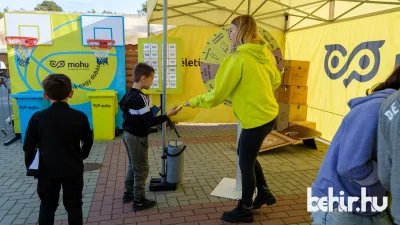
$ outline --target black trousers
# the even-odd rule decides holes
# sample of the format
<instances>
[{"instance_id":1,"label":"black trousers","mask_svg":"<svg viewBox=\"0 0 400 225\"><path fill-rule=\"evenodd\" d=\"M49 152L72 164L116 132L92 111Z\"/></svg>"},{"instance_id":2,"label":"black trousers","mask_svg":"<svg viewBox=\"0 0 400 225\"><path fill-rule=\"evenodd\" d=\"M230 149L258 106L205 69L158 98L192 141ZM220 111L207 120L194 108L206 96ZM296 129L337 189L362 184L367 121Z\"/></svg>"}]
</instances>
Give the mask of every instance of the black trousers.
<instances>
[{"instance_id":1,"label":"black trousers","mask_svg":"<svg viewBox=\"0 0 400 225\"><path fill-rule=\"evenodd\" d=\"M247 205L252 205L252 199L256 186L266 186L266 180L264 176L262 168L260 164L257 159L258 154L262 144L266 137L273 129L276 123L276 119L262 126L256 128L248 129L242 129L240 136L238 145L239 165L241 170L242 176L242 202Z\"/></svg>"},{"instance_id":2,"label":"black trousers","mask_svg":"<svg viewBox=\"0 0 400 225\"><path fill-rule=\"evenodd\" d=\"M39 217L39 225L53 225L54 223L55 212L56 212L58 205L61 185L63 189L63 203L66 210L68 214L68 221L70 225L82 225L83 223L82 207L83 203L82 201L83 181L83 172L75 175L66 177L56 178L38 178L38 183L37 190L39 197L41 201Z\"/></svg>"}]
</instances>

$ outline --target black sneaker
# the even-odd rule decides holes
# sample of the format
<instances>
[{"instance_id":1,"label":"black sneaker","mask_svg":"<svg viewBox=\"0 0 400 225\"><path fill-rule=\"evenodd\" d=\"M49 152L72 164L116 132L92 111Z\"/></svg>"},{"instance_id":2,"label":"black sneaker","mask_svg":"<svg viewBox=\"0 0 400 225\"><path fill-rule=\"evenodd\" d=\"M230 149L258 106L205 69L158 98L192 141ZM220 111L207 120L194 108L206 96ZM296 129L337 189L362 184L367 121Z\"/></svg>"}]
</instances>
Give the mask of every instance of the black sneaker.
<instances>
[{"instance_id":1,"label":"black sneaker","mask_svg":"<svg viewBox=\"0 0 400 225\"><path fill-rule=\"evenodd\" d=\"M242 203L240 199L238 205L234 210L233 210L229 212L224 212L222 217L222 221L223 220L227 222L238 223L238 222L247 223L251 223L254 221L252 211L252 206L247 206Z\"/></svg>"},{"instance_id":2,"label":"black sneaker","mask_svg":"<svg viewBox=\"0 0 400 225\"><path fill-rule=\"evenodd\" d=\"M142 200L138 202L134 201L133 206L133 210L134 212L138 211L145 210L155 207L157 203L155 202L157 201L154 201L143 198Z\"/></svg>"},{"instance_id":3,"label":"black sneaker","mask_svg":"<svg viewBox=\"0 0 400 225\"><path fill-rule=\"evenodd\" d=\"M125 192L123 196L123 203L127 203L133 201L134 197L134 195L129 193Z\"/></svg>"},{"instance_id":4,"label":"black sneaker","mask_svg":"<svg viewBox=\"0 0 400 225\"><path fill-rule=\"evenodd\" d=\"M269 186L262 186L264 187L258 188L258 190L257 195L253 202L253 209L257 209L261 208L262 205L267 204L268 206L276 203L276 200L272 193L270 191L268 187Z\"/></svg>"}]
</instances>

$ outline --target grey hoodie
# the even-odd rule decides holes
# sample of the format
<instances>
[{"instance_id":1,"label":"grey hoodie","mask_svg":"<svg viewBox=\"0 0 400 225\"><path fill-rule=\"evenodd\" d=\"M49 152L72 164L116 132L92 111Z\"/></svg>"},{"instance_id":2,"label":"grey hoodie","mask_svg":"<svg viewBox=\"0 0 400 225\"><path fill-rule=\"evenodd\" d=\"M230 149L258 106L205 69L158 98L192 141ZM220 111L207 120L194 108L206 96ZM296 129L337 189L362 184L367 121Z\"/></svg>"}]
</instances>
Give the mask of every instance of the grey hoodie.
<instances>
[{"instance_id":1,"label":"grey hoodie","mask_svg":"<svg viewBox=\"0 0 400 225\"><path fill-rule=\"evenodd\" d=\"M396 91L385 100L380 109L380 117L378 129L378 143L377 147L378 151L378 175L382 185L391 192L392 198L391 210L396 224L400 224L400 91Z\"/></svg>"}]
</instances>

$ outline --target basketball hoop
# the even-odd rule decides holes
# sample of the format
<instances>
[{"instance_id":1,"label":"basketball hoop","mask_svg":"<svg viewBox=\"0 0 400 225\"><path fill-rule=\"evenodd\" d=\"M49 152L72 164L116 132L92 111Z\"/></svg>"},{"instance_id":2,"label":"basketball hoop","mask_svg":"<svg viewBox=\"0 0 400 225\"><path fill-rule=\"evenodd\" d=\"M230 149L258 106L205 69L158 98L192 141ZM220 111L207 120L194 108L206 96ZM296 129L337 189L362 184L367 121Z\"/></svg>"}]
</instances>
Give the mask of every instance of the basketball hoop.
<instances>
[{"instance_id":1,"label":"basketball hoop","mask_svg":"<svg viewBox=\"0 0 400 225\"><path fill-rule=\"evenodd\" d=\"M112 47L114 46L115 42L114 40L104 40L92 39L88 39L87 42L88 44L92 49L93 50L97 60L97 64L101 65L104 64L108 64L108 54Z\"/></svg>"},{"instance_id":2,"label":"basketball hoop","mask_svg":"<svg viewBox=\"0 0 400 225\"><path fill-rule=\"evenodd\" d=\"M7 36L9 37L5 37L7 44L11 46L14 50L16 54L18 63L20 66L25 67L29 64L29 59L31 55L32 50L35 46L38 41L38 39L37 38L29 37L11 36Z\"/></svg>"}]
</instances>

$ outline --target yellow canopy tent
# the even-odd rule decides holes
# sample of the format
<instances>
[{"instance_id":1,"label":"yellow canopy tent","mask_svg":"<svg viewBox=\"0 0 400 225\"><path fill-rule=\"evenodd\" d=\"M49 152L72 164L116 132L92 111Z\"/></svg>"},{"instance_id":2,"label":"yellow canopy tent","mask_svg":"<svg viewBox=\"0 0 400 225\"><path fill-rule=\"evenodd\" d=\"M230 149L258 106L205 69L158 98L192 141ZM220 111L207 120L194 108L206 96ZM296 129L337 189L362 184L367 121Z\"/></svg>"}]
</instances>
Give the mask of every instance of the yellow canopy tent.
<instances>
[{"instance_id":1,"label":"yellow canopy tent","mask_svg":"<svg viewBox=\"0 0 400 225\"><path fill-rule=\"evenodd\" d=\"M395 0L258 0L168 0L167 15L167 24L176 26L191 25L201 28L217 29L229 24L232 19L238 15L249 14L253 15L260 26L272 33L278 41L285 59L303 60L311 62L308 81L308 120L317 122L317 129L321 131L324 139L331 140L344 116L349 110L347 102L352 98L364 95L367 88L382 80L390 73L394 66L395 50L399 48L395 39L400 33L394 21L400 19L400 2ZM376 46L375 39L385 43L380 49L380 66L373 76L358 82L343 85L343 78L349 77L353 70L362 76L368 74L366 70L370 69L376 60L370 59L370 66L360 67L361 63L349 58L350 53L360 44L364 43L364 47ZM163 0L147 0L147 6L148 12L147 16L150 24L163 24ZM331 66L332 61L324 66L324 60L332 60L332 56L327 58L326 47L331 44L339 44L347 49L347 54L342 57L347 60L339 60L338 65ZM341 79L329 79L326 73L328 66L334 73L346 64L347 70ZM205 115L205 111L198 111L197 117L178 121L205 122L206 117L198 115ZM174 96L168 97L175 104L185 100ZM230 114L226 117L230 123L234 117ZM187 91L194 95L193 89ZM213 111L214 116L218 113Z\"/></svg>"},{"instance_id":2,"label":"yellow canopy tent","mask_svg":"<svg viewBox=\"0 0 400 225\"><path fill-rule=\"evenodd\" d=\"M324 139L331 140L348 108L346 104L349 99L365 94L365 88L369 87L374 83L382 80L393 68L393 60L380 59L384 57L396 57L396 64L400 63L400 55L393 52L400 44L396 39L400 32L395 21L400 21L400 2L396 0L302 0L147 0L148 22L154 24L161 23L178 26L187 25L214 27L219 28L230 23L233 18L239 15L250 14L254 16L259 25L271 32L281 32L284 36L284 42L282 47L286 59L294 59L310 61L308 105L308 119L317 122L317 129L322 131ZM241 178L238 172L236 181L232 179L224 178L214 191L214 195L232 198L240 196ZM340 74L339 79L346 73L345 79L341 82L337 82L338 77L331 77L332 73L338 75L345 67L345 73ZM341 55L331 55L330 49L344 49ZM165 45L167 36L166 31L163 35ZM223 187L221 193L217 191L219 186ZM360 82L350 82L355 79ZM163 143L165 129L163 128Z\"/></svg>"},{"instance_id":3,"label":"yellow canopy tent","mask_svg":"<svg viewBox=\"0 0 400 225\"><path fill-rule=\"evenodd\" d=\"M246 14L250 14L254 16L259 24L263 26L267 29L277 29L286 32L323 25L351 20L368 16L398 11L400 10L400 2L396 0L380 0L376 1L360 0L168 0L168 24L173 25L207 25L222 26L229 23L232 18L239 15ZM162 16L163 0L147 0L147 15L149 23L154 24L159 24L163 23Z\"/></svg>"}]
</instances>

